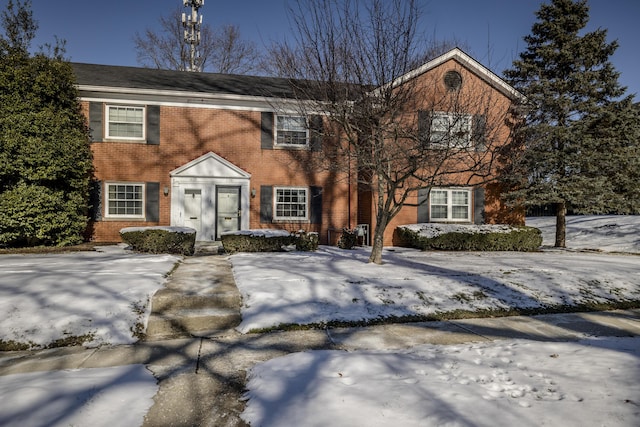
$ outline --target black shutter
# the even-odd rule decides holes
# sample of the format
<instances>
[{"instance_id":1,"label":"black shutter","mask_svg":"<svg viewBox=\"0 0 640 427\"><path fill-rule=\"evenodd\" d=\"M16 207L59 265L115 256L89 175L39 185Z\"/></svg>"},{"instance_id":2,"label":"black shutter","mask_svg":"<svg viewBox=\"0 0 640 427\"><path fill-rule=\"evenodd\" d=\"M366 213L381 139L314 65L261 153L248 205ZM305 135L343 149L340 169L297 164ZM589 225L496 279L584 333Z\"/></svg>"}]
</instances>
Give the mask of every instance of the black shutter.
<instances>
[{"instance_id":1,"label":"black shutter","mask_svg":"<svg viewBox=\"0 0 640 427\"><path fill-rule=\"evenodd\" d=\"M102 218L102 181L96 180L91 180L89 187L89 211L88 209L89 218L94 221L100 221Z\"/></svg>"},{"instance_id":2,"label":"black shutter","mask_svg":"<svg viewBox=\"0 0 640 427\"><path fill-rule=\"evenodd\" d=\"M159 222L159 200L160 182L146 182L145 205L145 213L146 221L151 222Z\"/></svg>"},{"instance_id":3,"label":"black shutter","mask_svg":"<svg viewBox=\"0 0 640 427\"><path fill-rule=\"evenodd\" d=\"M431 122L431 115L429 111L419 110L418 113L418 137L422 143L426 146L430 144Z\"/></svg>"},{"instance_id":4,"label":"black shutter","mask_svg":"<svg viewBox=\"0 0 640 427\"><path fill-rule=\"evenodd\" d=\"M103 104L98 102L90 102L89 107L89 119L90 137L92 142L103 141Z\"/></svg>"},{"instance_id":5,"label":"black shutter","mask_svg":"<svg viewBox=\"0 0 640 427\"><path fill-rule=\"evenodd\" d=\"M418 196L417 219L417 223L429 223L429 209L430 205L429 200L430 188L422 188L418 190Z\"/></svg>"},{"instance_id":6,"label":"black shutter","mask_svg":"<svg viewBox=\"0 0 640 427\"><path fill-rule=\"evenodd\" d=\"M273 129L274 121L274 114L270 112L263 112L261 115L261 149L273 149L274 141Z\"/></svg>"},{"instance_id":7,"label":"black shutter","mask_svg":"<svg viewBox=\"0 0 640 427\"><path fill-rule=\"evenodd\" d=\"M309 215L310 223L315 224L322 224L322 187L312 186L310 189L310 201L309 205L310 207L310 211Z\"/></svg>"},{"instance_id":8,"label":"black shutter","mask_svg":"<svg viewBox=\"0 0 640 427\"><path fill-rule=\"evenodd\" d=\"M474 224L485 224L485 189L482 187L475 187L473 196L474 210Z\"/></svg>"},{"instance_id":9,"label":"black shutter","mask_svg":"<svg viewBox=\"0 0 640 427\"><path fill-rule=\"evenodd\" d=\"M270 186L260 186L260 223L271 223L273 220L273 188Z\"/></svg>"},{"instance_id":10,"label":"black shutter","mask_svg":"<svg viewBox=\"0 0 640 427\"><path fill-rule=\"evenodd\" d=\"M487 147L486 138L486 115L476 115L473 117L472 130L472 141L474 145L476 151L486 151Z\"/></svg>"},{"instance_id":11,"label":"black shutter","mask_svg":"<svg viewBox=\"0 0 640 427\"><path fill-rule=\"evenodd\" d=\"M152 145L160 145L160 107L157 105L150 105L146 107L146 120L147 118L146 140L147 144Z\"/></svg>"},{"instance_id":12,"label":"black shutter","mask_svg":"<svg viewBox=\"0 0 640 427\"><path fill-rule=\"evenodd\" d=\"M309 117L310 140L310 147L312 151L321 151L322 149L323 118L319 115L313 115Z\"/></svg>"}]
</instances>

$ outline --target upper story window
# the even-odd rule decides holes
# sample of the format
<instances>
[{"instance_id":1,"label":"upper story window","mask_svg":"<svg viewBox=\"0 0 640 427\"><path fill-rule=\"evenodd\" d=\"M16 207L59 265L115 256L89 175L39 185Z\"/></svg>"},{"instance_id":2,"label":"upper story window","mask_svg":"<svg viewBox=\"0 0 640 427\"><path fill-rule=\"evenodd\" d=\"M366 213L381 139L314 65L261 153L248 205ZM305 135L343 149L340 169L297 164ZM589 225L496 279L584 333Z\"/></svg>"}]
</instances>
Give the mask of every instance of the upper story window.
<instances>
[{"instance_id":1,"label":"upper story window","mask_svg":"<svg viewBox=\"0 0 640 427\"><path fill-rule=\"evenodd\" d=\"M298 116L278 115L276 118L276 137L275 139L276 145L304 147L308 145L309 141L309 131L307 121L304 116Z\"/></svg>"},{"instance_id":2,"label":"upper story window","mask_svg":"<svg viewBox=\"0 0 640 427\"><path fill-rule=\"evenodd\" d=\"M116 183L108 183L106 194L106 217L133 218L144 218L144 195L145 193L144 184Z\"/></svg>"},{"instance_id":3,"label":"upper story window","mask_svg":"<svg viewBox=\"0 0 640 427\"><path fill-rule=\"evenodd\" d=\"M461 74L453 70L451 70L446 72L443 79L445 85L448 90L452 91L456 91L460 89L462 85L462 78Z\"/></svg>"},{"instance_id":4,"label":"upper story window","mask_svg":"<svg viewBox=\"0 0 640 427\"><path fill-rule=\"evenodd\" d=\"M436 222L440 221L455 222L469 222L471 219L471 192L467 189L432 189L430 193L430 220Z\"/></svg>"},{"instance_id":5,"label":"upper story window","mask_svg":"<svg viewBox=\"0 0 640 427\"><path fill-rule=\"evenodd\" d=\"M471 147L472 116L468 114L453 113L435 112L431 119L431 125L429 141L432 148L456 148L463 149Z\"/></svg>"},{"instance_id":6,"label":"upper story window","mask_svg":"<svg viewBox=\"0 0 640 427\"><path fill-rule=\"evenodd\" d=\"M107 105L106 120L107 122L106 137L112 139L145 140L145 108L132 106L119 106Z\"/></svg>"},{"instance_id":7,"label":"upper story window","mask_svg":"<svg viewBox=\"0 0 640 427\"><path fill-rule=\"evenodd\" d=\"M274 220L308 220L308 205L309 198L308 195L309 188L289 187L276 187L274 197Z\"/></svg>"}]
</instances>

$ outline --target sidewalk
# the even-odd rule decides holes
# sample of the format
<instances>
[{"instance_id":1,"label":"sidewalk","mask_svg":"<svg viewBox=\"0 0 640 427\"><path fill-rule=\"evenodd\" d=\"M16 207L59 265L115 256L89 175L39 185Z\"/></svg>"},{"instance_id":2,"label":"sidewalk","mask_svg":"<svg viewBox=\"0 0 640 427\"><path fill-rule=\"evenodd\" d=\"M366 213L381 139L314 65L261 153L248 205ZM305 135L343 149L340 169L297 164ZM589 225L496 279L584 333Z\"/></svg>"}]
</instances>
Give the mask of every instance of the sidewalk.
<instances>
[{"instance_id":1,"label":"sidewalk","mask_svg":"<svg viewBox=\"0 0 640 427\"><path fill-rule=\"evenodd\" d=\"M231 328L197 337L150 340L131 345L89 349L74 347L28 352L0 353L0 375L38 371L116 366L143 363L153 372L159 383L159 390L145 420L145 426L240 426L245 425L239 417L244 405L241 400L247 371L257 363L294 352L315 349L359 350L364 349L399 349L424 344L444 345L505 339L524 339L544 341L561 341L576 340L592 336L640 336L640 309L622 311L549 315L387 325L373 327L281 332L243 335ZM197 280L189 279L191 270L203 274L202 266L211 264L211 256L189 257L189 262L181 265L174 277L201 286L206 277L202 276ZM229 265L216 256L216 266ZM224 277L233 277L225 272Z\"/></svg>"}]
</instances>

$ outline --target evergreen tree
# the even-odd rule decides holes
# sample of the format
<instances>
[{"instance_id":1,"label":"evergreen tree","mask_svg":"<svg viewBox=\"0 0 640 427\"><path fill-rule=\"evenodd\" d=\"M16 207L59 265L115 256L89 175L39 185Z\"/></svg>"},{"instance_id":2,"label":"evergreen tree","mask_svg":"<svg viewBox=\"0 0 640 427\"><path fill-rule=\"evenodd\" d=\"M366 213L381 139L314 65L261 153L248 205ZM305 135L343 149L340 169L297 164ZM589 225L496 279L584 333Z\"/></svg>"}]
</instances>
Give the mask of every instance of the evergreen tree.
<instances>
[{"instance_id":1,"label":"evergreen tree","mask_svg":"<svg viewBox=\"0 0 640 427\"><path fill-rule=\"evenodd\" d=\"M584 33L589 17L589 9L585 0L552 0L550 4L543 4L536 14L537 20L532 27L531 34L525 37L527 48L505 73L507 80L528 98L525 121L520 123L514 135L514 145L510 151L511 169L505 174L517 188L510 195L512 199L534 206L555 204L557 219L555 246L565 247L565 217L568 208L577 213L590 213L627 212L637 208L637 189L634 196L629 191L636 186L629 186L626 174L636 167L633 162L637 163L638 126L637 111L633 106L631 97L621 99L626 90L618 84L618 74L608 59L617 50L618 42L607 43L605 29ZM633 159L629 157L634 149L637 155Z\"/></svg>"},{"instance_id":2,"label":"evergreen tree","mask_svg":"<svg viewBox=\"0 0 640 427\"><path fill-rule=\"evenodd\" d=\"M64 245L80 242L86 227L89 178L92 165L88 131L80 108L74 75L70 65L62 59L60 49L56 47L54 58L41 53L31 56L28 50L38 25L32 18L29 0L23 3L10 0L1 18L6 37L0 38L0 246Z\"/></svg>"}]
</instances>

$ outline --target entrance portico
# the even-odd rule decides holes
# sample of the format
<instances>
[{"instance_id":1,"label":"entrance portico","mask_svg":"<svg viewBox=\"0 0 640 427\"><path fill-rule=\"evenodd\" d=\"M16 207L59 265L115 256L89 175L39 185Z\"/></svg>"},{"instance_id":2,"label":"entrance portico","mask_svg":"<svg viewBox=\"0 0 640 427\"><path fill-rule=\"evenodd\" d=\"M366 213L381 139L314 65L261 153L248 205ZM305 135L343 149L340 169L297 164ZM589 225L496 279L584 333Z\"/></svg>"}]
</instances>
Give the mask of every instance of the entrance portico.
<instances>
[{"instance_id":1,"label":"entrance portico","mask_svg":"<svg viewBox=\"0 0 640 427\"><path fill-rule=\"evenodd\" d=\"M210 152L170 172L171 180L171 225L191 227L197 230L196 241L213 241L220 240L220 235L224 232L249 228L249 218L250 174L212 152Z\"/></svg>"}]
</instances>

